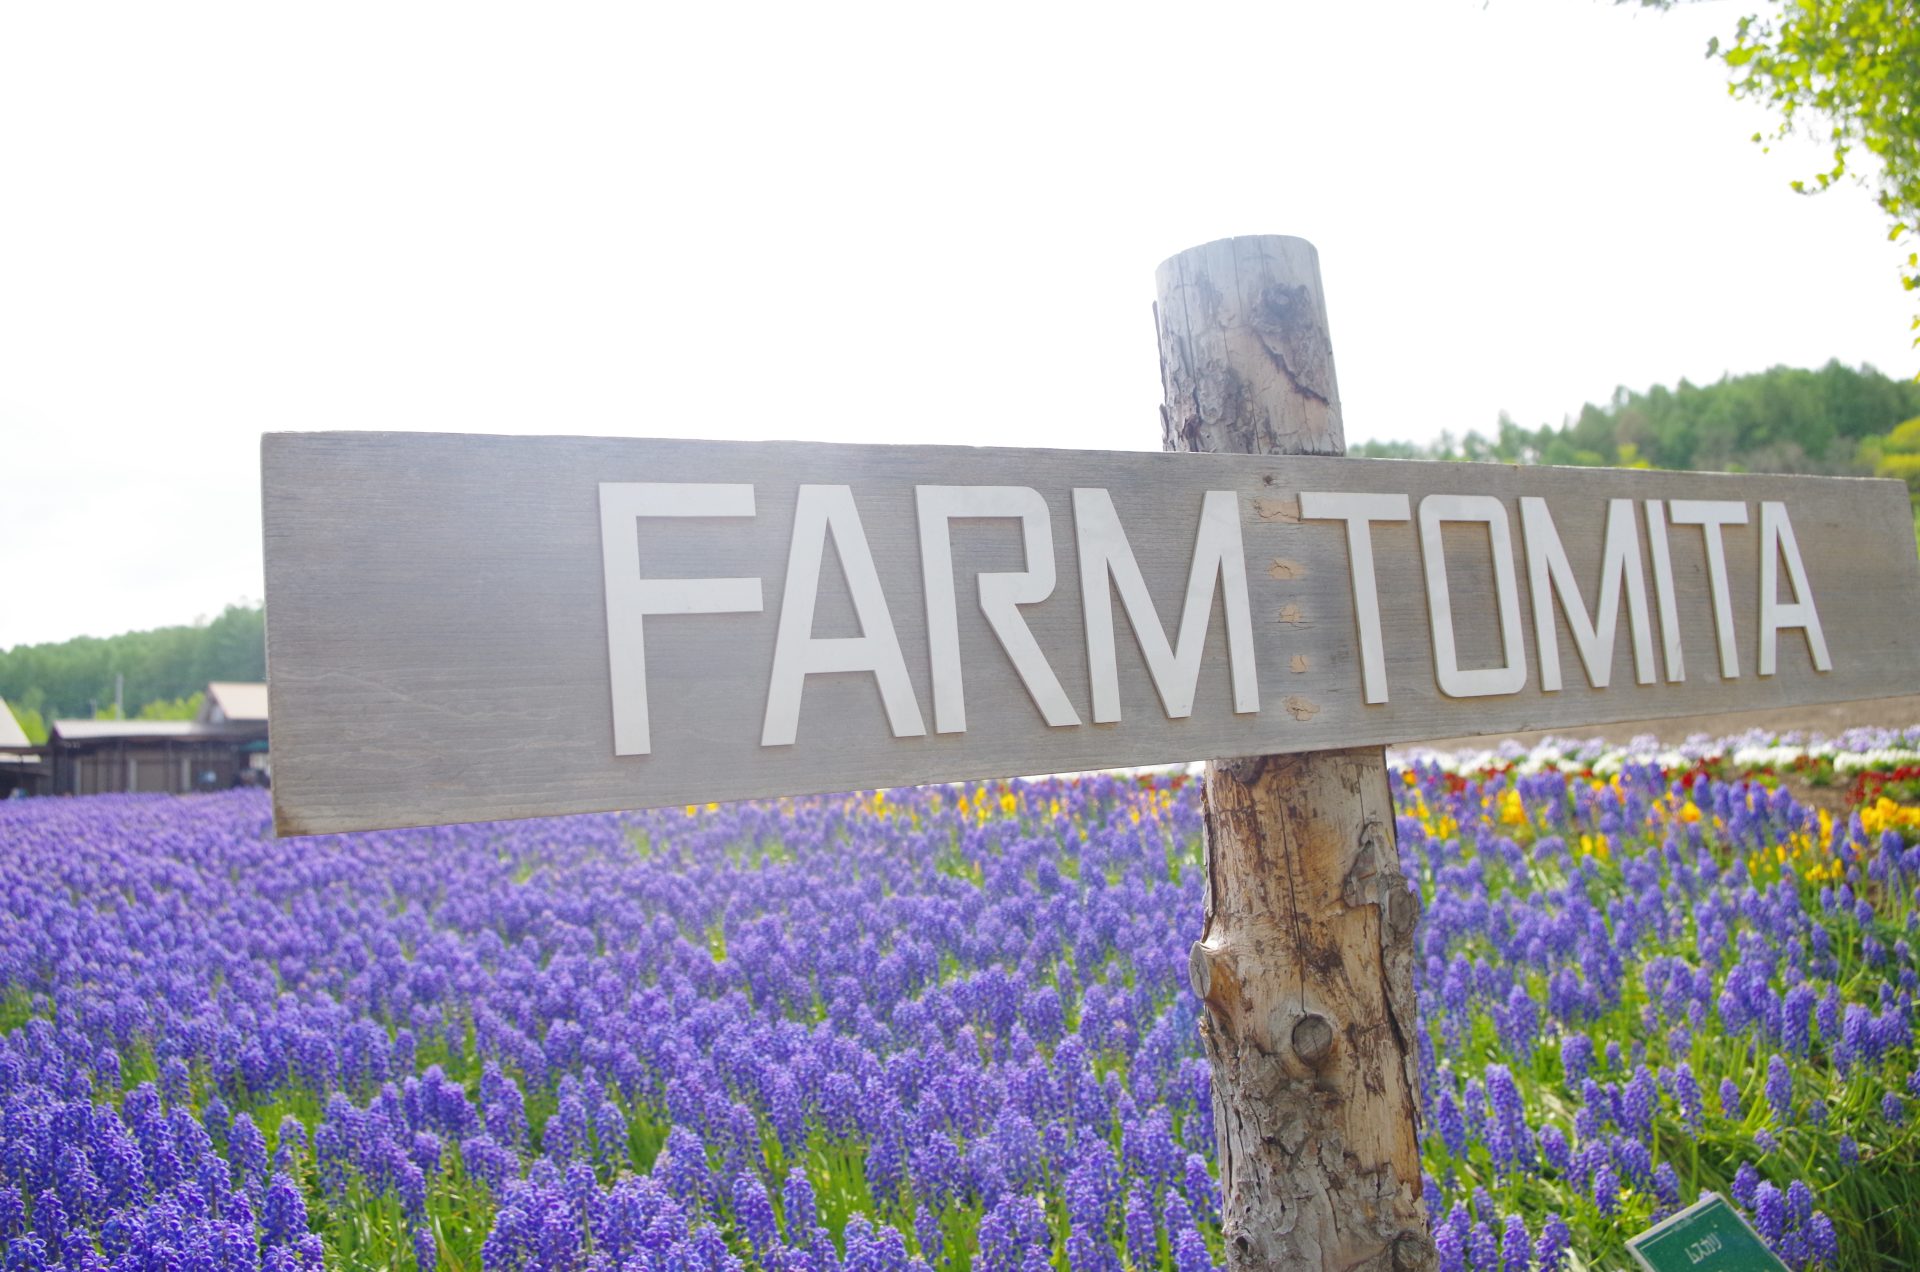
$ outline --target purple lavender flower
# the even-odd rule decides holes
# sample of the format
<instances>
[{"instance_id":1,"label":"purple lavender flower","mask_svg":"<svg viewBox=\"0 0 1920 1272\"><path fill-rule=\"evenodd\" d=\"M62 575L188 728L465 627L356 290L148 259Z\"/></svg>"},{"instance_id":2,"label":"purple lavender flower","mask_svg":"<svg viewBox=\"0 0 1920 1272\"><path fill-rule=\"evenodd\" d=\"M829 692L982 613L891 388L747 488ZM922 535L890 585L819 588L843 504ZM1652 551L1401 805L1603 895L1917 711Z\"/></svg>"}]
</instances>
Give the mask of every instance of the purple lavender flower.
<instances>
[{"instance_id":1,"label":"purple lavender flower","mask_svg":"<svg viewBox=\"0 0 1920 1272\"><path fill-rule=\"evenodd\" d=\"M1806 1224L1808 1252L1810 1259L1818 1266L1831 1268L1839 1265L1839 1250L1837 1237L1832 1222L1824 1212L1815 1211Z\"/></svg>"},{"instance_id":2,"label":"purple lavender flower","mask_svg":"<svg viewBox=\"0 0 1920 1272\"><path fill-rule=\"evenodd\" d=\"M243 1112L233 1116L228 1136L228 1159L232 1167L234 1184L244 1187L259 1187L264 1185L269 1172L268 1156L265 1139L249 1115Z\"/></svg>"},{"instance_id":3,"label":"purple lavender flower","mask_svg":"<svg viewBox=\"0 0 1920 1272\"><path fill-rule=\"evenodd\" d=\"M1542 1159L1556 1171L1564 1175L1570 1170L1572 1158L1571 1150L1567 1137L1560 1127L1550 1124L1540 1129L1538 1135L1538 1144Z\"/></svg>"},{"instance_id":4,"label":"purple lavender flower","mask_svg":"<svg viewBox=\"0 0 1920 1272\"><path fill-rule=\"evenodd\" d=\"M1731 1185L1731 1190L1734 1200L1744 1208L1750 1209L1754 1206L1757 1190L1761 1182L1758 1172L1750 1162L1743 1161L1738 1168Z\"/></svg>"},{"instance_id":5,"label":"purple lavender flower","mask_svg":"<svg viewBox=\"0 0 1920 1272\"><path fill-rule=\"evenodd\" d=\"M1434 1121L1435 1131L1441 1138L1449 1153L1457 1157L1464 1156L1467 1150L1467 1128L1460 1106L1451 1090L1442 1090L1436 1102Z\"/></svg>"},{"instance_id":6,"label":"purple lavender flower","mask_svg":"<svg viewBox=\"0 0 1920 1272\"><path fill-rule=\"evenodd\" d=\"M1575 1032L1567 1035L1562 1039L1560 1051L1561 1063L1569 1084L1576 1084L1585 1080L1591 1072L1595 1053L1591 1037L1584 1033Z\"/></svg>"},{"instance_id":7,"label":"purple lavender flower","mask_svg":"<svg viewBox=\"0 0 1920 1272\"><path fill-rule=\"evenodd\" d=\"M1508 1215L1505 1220L1497 1272L1530 1272L1531 1262L1529 1232L1523 1220L1518 1215Z\"/></svg>"},{"instance_id":8,"label":"purple lavender flower","mask_svg":"<svg viewBox=\"0 0 1920 1272\"><path fill-rule=\"evenodd\" d=\"M297 1185L284 1174L275 1174L266 1188L262 1221L261 1242L262 1249L289 1246L308 1230L305 1201Z\"/></svg>"},{"instance_id":9,"label":"purple lavender flower","mask_svg":"<svg viewBox=\"0 0 1920 1272\"><path fill-rule=\"evenodd\" d=\"M1612 1215L1617 1212L1621 1187L1612 1163L1602 1163L1593 1171L1592 1196L1594 1203L1603 1215Z\"/></svg>"},{"instance_id":10,"label":"purple lavender flower","mask_svg":"<svg viewBox=\"0 0 1920 1272\"><path fill-rule=\"evenodd\" d=\"M765 1187L756 1175L742 1174L735 1178L732 1189L732 1207L734 1218L760 1261L766 1262L779 1244L779 1234L773 1209Z\"/></svg>"},{"instance_id":11,"label":"purple lavender flower","mask_svg":"<svg viewBox=\"0 0 1920 1272\"><path fill-rule=\"evenodd\" d=\"M1029 1196L1006 1199L986 1213L979 1226L977 1238L978 1255L983 1272L1024 1272L1031 1254L1045 1258L1049 1239L1046 1219L1037 1201Z\"/></svg>"},{"instance_id":12,"label":"purple lavender flower","mask_svg":"<svg viewBox=\"0 0 1920 1272\"><path fill-rule=\"evenodd\" d=\"M1792 1121L1793 1090L1792 1077L1786 1062L1776 1053L1768 1060L1768 1074L1765 1085L1765 1096L1775 1121L1783 1127Z\"/></svg>"},{"instance_id":13,"label":"purple lavender flower","mask_svg":"<svg viewBox=\"0 0 1920 1272\"><path fill-rule=\"evenodd\" d=\"M1539 1272L1559 1272L1564 1267L1566 1255L1571 1245L1571 1232L1568 1226L1557 1212L1550 1212L1547 1216L1540 1235L1535 1244L1534 1256Z\"/></svg>"},{"instance_id":14,"label":"purple lavender flower","mask_svg":"<svg viewBox=\"0 0 1920 1272\"><path fill-rule=\"evenodd\" d=\"M1662 1206L1670 1210L1679 1208L1681 1200L1681 1184L1676 1172L1670 1163L1661 1162L1654 1169L1652 1178L1654 1194Z\"/></svg>"},{"instance_id":15,"label":"purple lavender flower","mask_svg":"<svg viewBox=\"0 0 1920 1272\"><path fill-rule=\"evenodd\" d=\"M1810 1186L1802 1180L1796 1179L1791 1182L1786 1192L1787 1208L1794 1224L1803 1225L1810 1221L1815 1209L1815 1199Z\"/></svg>"},{"instance_id":16,"label":"purple lavender flower","mask_svg":"<svg viewBox=\"0 0 1920 1272\"><path fill-rule=\"evenodd\" d=\"M1700 1088L1690 1063L1684 1062L1666 1071L1668 1089L1678 1108L1683 1120L1690 1129L1697 1129L1702 1116L1702 1098Z\"/></svg>"},{"instance_id":17,"label":"purple lavender flower","mask_svg":"<svg viewBox=\"0 0 1920 1272\"><path fill-rule=\"evenodd\" d=\"M1754 1228L1763 1241L1771 1247L1778 1246L1787 1230L1787 1209L1785 1199L1778 1188L1770 1182L1763 1181L1757 1185L1752 1205Z\"/></svg>"},{"instance_id":18,"label":"purple lavender flower","mask_svg":"<svg viewBox=\"0 0 1920 1272\"><path fill-rule=\"evenodd\" d=\"M1781 1014L1782 1041L1791 1055L1807 1056L1811 1045L1812 1015L1816 1002L1816 995L1811 985L1803 982L1790 988L1784 998Z\"/></svg>"},{"instance_id":19,"label":"purple lavender flower","mask_svg":"<svg viewBox=\"0 0 1920 1272\"><path fill-rule=\"evenodd\" d=\"M1456 1205L1453 1213L1461 1217L1461 1223L1446 1222L1436 1225L1434 1232L1439 1272L1466 1272L1468 1265L1467 1224L1464 1210Z\"/></svg>"},{"instance_id":20,"label":"purple lavender flower","mask_svg":"<svg viewBox=\"0 0 1920 1272\"><path fill-rule=\"evenodd\" d=\"M1206 1160L1199 1155L1189 1153L1185 1160L1183 1182L1185 1191L1198 1219L1217 1223L1222 1217L1222 1203L1219 1190Z\"/></svg>"},{"instance_id":21,"label":"purple lavender flower","mask_svg":"<svg viewBox=\"0 0 1920 1272\"><path fill-rule=\"evenodd\" d=\"M1643 1139L1651 1138L1654 1117L1657 1104L1657 1084L1652 1074L1645 1065L1640 1065L1636 1069L1622 1096L1621 1107L1624 1118L1623 1129Z\"/></svg>"},{"instance_id":22,"label":"purple lavender flower","mask_svg":"<svg viewBox=\"0 0 1920 1272\"><path fill-rule=\"evenodd\" d=\"M1128 1191L1123 1216L1124 1244L1129 1261L1135 1268L1145 1268L1158 1263L1158 1242L1151 1196L1144 1182L1136 1180Z\"/></svg>"},{"instance_id":23,"label":"purple lavender flower","mask_svg":"<svg viewBox=\"0 0 1920 1272\"><path fill-rule=\"evenodd\" d=\"M675 1126L669 1134L662 1152L662 1161L656 1163L656 1171L663 1175L669 1193L690 1212L702 1210L708 1207L712 1194L711 1174L704 1147L698 1136L685 1127Z\"/></svg>"},{"instance_id":24,"label":"purple lavender flower","mask_svg":"<svg viewBox=\"0 0 1920 1272\"><path fill-rule=\"evenodd\" d=\"M1214 1272L1211 1257L1200 1234L1190 1227L1180 1232L1173 1240L1174 1265L1176 1272Z\"/></svg>"}]
</instances>

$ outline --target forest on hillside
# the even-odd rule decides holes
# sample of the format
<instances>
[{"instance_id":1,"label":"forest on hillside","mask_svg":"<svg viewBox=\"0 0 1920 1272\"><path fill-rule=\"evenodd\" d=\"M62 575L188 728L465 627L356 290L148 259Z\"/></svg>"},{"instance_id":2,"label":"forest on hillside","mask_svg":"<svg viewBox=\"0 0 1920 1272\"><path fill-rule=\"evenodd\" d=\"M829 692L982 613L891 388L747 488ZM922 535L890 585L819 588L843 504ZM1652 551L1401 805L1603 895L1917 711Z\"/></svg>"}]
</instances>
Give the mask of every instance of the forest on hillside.
<instances>
[{"instance_id":1,"label":"forest on hillside","mask_svg":"<svg viewBox=\"0 0 1920 1272\"><path fill-rule=\"evenodd\" d=\"M1620 387L1606 404L1588 404L1562 424L1528 429L1503 415L1491 437L1473 430L1460 437L1444 431L1432 445L1390 441L1360 443L1350 453L1367 456L1583 466L1649 467L1685 470L1897 476L1920 475L1920 429L1895 431L1920 415L1920 382L1892 379L1869 367L1849 368L1836 360L1817 370L1780 367L1699 387L1688 382L1638 391Z\"/></svg>"},{"instance_id":2,"label":"forest on hillside","mask_svg":"<svg viewBox=\"0 0 1920 1272\"><path fill-rule=\"evenodd\" d=\"M231 605L217 617L201 624L173 626L106 637L80 637L62 642L19 646L0 652L0 693L33 741L42 741L47 720L112 714L117 676L125 676L123 703L127 717L174 718L191 715L208 681L260 681L265 679L264 614L259 606Z\"/></svg>"}]
</instances>

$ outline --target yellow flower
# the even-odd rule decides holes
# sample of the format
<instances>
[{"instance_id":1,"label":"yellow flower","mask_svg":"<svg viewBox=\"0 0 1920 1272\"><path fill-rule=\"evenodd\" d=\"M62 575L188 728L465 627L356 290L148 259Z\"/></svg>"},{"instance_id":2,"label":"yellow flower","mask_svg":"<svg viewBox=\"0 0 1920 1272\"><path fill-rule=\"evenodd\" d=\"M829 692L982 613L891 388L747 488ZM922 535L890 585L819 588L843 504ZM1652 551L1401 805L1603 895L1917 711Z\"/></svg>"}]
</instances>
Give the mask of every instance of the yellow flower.
<instances>
[{"instance_id":1,"label":"yellow flower","mask_svg":"<svg viewBox=\"0 0 1920 1272\"><path fill-rule=\"evenodd\" d=\"M1508 825L1524 825L1529 820L1518 790L1509 788L1501 798L1501 821Z\"/></svg>"},{"instance_id":2,"label":"yellow flower","mask_svg":"<svg viewBox=\"0 0 1920 1272\"><path fill-rule=\"evenodd\" d=\"M1920 831L1920 806L1902 806L1883 794L1870 806L1864 806L1860 809L1861 825L1869 836L1877 836L1887 830Z\"/></svg>"}]
</instances>

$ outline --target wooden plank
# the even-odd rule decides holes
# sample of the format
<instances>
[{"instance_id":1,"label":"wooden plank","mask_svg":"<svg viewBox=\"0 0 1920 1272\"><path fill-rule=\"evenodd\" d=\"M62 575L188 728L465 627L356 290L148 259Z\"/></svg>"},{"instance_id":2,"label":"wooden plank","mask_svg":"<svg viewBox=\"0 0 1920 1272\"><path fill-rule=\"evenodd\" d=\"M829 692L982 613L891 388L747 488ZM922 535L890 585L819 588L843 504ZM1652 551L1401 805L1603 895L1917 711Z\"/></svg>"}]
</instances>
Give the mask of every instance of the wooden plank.
<instances>
[{"instance_id":1,"label":"wooden plank","mask_svg":"<svg viewBox=\"0 0 1920 1272\"><path fill-rule=\"evenodd\" d=\"M1265 754L1880 696L1920 682L1920 581L1903 486L1889 481L1481 466L1326 458L381 433L270 434L262 441L268 628L277 821L288 834L566 813L1249 754ZM1624 610L1604 689L1593 688L1566 620L1553 610L1562 690L1543 691L1520 498L1543 499L1588 607L1596 602L1609 499L1628 499L1651 610L1657 606L1646 501L1727 501L1740 504L1747 522L1718 529L1738 677L1723 676L1704 530L1668 523L1675 625L1685 679L1638 684ZM1223 600L1216 587L1189 715L1169 719L1119 595L1110 589L1120 720L1096 724L1076 537L1076 489L1106 491L1170 645L1175 645L1206 494L1230 491L1243 553L1259 710L1236 713ZM793 744L762 745L800 487L848 487L925 734L895 737L876 674L857 670L805 676ZM966 731L937 732L916 486L1025 487L1045 501L1056 581L1047 597L1018 611L1079 724L1050 727L980 607L977 576L1027 569L1018 519L956 519L950 532ZM634 517L638 570L649 579L759 579L759 612L649 614L643 621L650 753L615 755L601 498L602 483L751 485L754 516ZM1494 696L1448 697L1438 686L1419 524L1410 520L1372 525L1387 701L1366 702L1345 523L1301 518L1302 492L1406 494L1414 514L1428 496L1492 496L1503 510L1514 555L1512 595L1501 605L1487 524L1439 523L1459 673L1488 673L1508 645L1498 614L1519 615L1520 688ZM1817 672L1801 631L1780 633L1775 673L1758 675L1762 503L1786 509L1832 664ZM824 549L813 630L819 639L859 634L843 566L847 543ZM1776 565L1778 599L1796 596ZM836 500L815 490L813 512Z\"/></svg>"}]
</instances>

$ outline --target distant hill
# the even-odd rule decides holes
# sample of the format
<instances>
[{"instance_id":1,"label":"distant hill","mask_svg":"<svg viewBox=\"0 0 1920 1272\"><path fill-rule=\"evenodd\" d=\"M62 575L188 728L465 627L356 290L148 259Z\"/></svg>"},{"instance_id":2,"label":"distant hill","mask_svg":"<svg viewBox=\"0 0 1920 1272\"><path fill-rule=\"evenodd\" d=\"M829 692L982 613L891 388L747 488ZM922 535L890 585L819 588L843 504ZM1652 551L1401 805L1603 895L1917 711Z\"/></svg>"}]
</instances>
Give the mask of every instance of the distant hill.
<instances>
[{"instance_id":1,"label":"distant hill","mask_svg":"<svg viewBox=\"0 0 1920 1272\"><path fill-rule=\"evenodd\" d=\"M0 694L28 726L30 715L42 720L88 716L113 705L116 673L125 676L124 704L127 716L177 714L211 681L260 681L265 679L264 620L262 608L234 605L209 622L126 633L106 638L82 637L62 642L19 646L0 652Z\"/></svg>"},{"instance_id":2,"label":"distant hill","mask_svg":"<svg viewBox=\"0 0 1920 1272\"><path fill-rule=\"evenodd\" d=\"M1436 443L1368 442L1350 452L1366 456L1589 466L1638 466L1690 470L1871 475L1884 466L1886 437L1902 423L1920 416L1920 383L1892 379L1865 365L1856 371L1835 360L1816 371L1780 367L1699 387L1688 382L1636 391L1620 387L1606 405L1588 404L1561 425L1524 428L1503 414L1492 437L1473 431L1458 439L1444 432Z\"/></svg>"}]
</instances>

